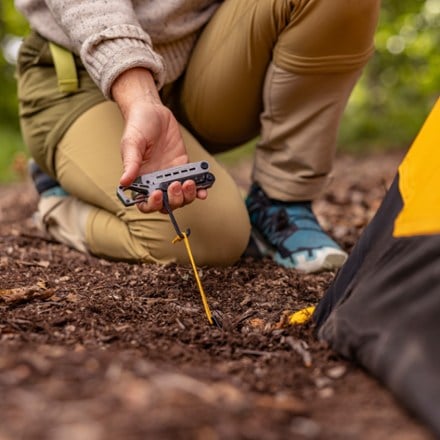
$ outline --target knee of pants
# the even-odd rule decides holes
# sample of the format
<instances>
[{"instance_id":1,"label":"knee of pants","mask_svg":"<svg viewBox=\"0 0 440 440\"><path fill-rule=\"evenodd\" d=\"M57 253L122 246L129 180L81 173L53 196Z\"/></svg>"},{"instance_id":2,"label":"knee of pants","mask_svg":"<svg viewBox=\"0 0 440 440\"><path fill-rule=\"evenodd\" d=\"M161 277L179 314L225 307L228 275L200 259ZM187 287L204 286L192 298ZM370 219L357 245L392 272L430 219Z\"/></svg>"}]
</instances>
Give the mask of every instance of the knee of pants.
<instances>
[{"instance_id":1,"label":"knee of pants","mask_svg":"<svg viewBox=\"0 0 440 440\"><path fill-rule=\"evenodd\" d=\"M275 64L289 71L297 73L322 73L341 72L359 69L367 62L374 50L374 34L377 24L380 7L380 0L357 1L347 0L333 0L329 2L318 0L309 0L302 2L298 2L293 12L290 23L286 27L281 34L274 50L274 60Z\"/></svg>"},{"instance_id":2,"label":"knee of pants","mask_svg":"<svg viewBox=\"0 0 440 440\"><path fill-rule=\"evenodd\" d=\"M95 255L116 260L152 262L164 264L172 262L186 264L190 263L185 245L182 241L172 243L177 234L168 216L157 212L148 214L142 213L134 207L120 211L117 215L98 208L91 209L86 228L86 240L89 251ZM244 202L239 191L231 187L225 188L220 185L211 189L207 200L197 200L191 204L173 212L178 224L183 232L190 228L189 242L196 264L214 266L232 264L238 260L246 248L250 235L250 221Z\"/></svg>"}]
</instances>

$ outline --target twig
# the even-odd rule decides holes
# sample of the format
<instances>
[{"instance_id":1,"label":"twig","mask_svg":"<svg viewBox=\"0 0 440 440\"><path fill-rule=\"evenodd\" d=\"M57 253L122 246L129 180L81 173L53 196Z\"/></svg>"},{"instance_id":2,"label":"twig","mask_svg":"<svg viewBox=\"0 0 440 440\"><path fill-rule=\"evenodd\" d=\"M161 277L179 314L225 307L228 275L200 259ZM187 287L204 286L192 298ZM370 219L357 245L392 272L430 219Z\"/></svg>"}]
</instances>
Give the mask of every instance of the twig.
<instances>
[{"instance_id":1,"label":"twig","mask_svg":"<svg viewBox=\"0 0 440 440\"><path fill-rule=\"evenodd\" d=\"M311 367L312 363L312 359L309 351L307 343L305 341L296 339L291 336L289 336L285 338L286 343L298 354L302 357L303 362L306 367Z\"/></svg>"}]
</instances>

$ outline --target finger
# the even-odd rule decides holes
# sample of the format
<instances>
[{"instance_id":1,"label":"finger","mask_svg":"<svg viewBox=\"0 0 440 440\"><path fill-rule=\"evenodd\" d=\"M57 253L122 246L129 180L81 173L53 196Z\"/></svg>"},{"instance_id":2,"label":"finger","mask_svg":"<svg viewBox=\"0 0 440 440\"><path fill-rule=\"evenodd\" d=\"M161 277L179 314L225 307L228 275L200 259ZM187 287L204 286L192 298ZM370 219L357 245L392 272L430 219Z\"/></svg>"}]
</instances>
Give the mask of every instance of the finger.
<instances>
[{"instance_id":1,"label":"finger","mask_svg":"<svg viewBox=\"0 0 440 440\"><path fill-rule=\"evenodd\" d=\"M176 209L184 205L184 196L181 183L176 181L172 183L169 185L167 192L169 204L171 209Z\"/></svg>"},{"instance_id":2,"label":"finger","mask_svg":"<svg viewBox=\"0 0 440 440\"><path fill-rule=\"evenodd\" d=\"M148 213L157 211L161 211L163 207L163 194L161 190L155 190L157 191L153 191L146 202L142 202L136 205L141 212Z\"/></svg>"},{"instance_id":3,"label":"finger","mask_svg":"<svg viewBox=\"0 0 440 440\"><path fill-rule=\"evenodd\" d=\"M120 185L127 185L131 184L138 175L139 171L142 161L142 155L141 151L137 148L135 143L130 140L124 137L121 141L121 152L124 170L124 171L120 179Z\"/></svg>"},{"instance_id":4,"label":"finger","mask_svg":"<svg viewBox=\"0 0 440 440\"><path fill-rule=\"evenodd\" d=\"M197 191L195 183L193 180L187 180L182 184L182 188L184 200L184 204L188 204L194 201L197 195Z\"/></svg>"},{"instance_id":5,"label":"finger","mask_svg":"<svg viewBox=\"0 0 440 440\"><path fill-rule=\"evenodd\" d=\"M201 200L203 200L207 199L208 195L208 191L205 189L200 189L198 190L197 191L197 198Z\"/></svg>"}]
</instances>

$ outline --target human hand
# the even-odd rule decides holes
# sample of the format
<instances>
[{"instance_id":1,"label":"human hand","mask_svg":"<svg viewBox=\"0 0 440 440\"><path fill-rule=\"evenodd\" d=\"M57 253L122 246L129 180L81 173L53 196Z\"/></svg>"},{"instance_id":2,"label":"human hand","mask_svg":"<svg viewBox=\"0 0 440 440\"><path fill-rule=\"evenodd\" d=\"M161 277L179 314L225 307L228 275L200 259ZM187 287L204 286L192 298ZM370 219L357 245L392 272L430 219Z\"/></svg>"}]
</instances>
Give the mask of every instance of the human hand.
<instances>
[{"instance_id":1,"label":"human hand","mask_svg":"<svg viewBox=\"0 0 440 440\"><path fill-rule=\"evenodd\" d=\"M125 127L121 142L121 152L124 168L124 172L120 180L120 185L127 186L139 175L187 163L188 159L186 150L177 121L172 113L161 101L152 76L147 69L140 68L133 68L123 73L117 78L112 87L112 95L119 106L125 120ZM195 181L189 180L183 183L173 182L168 189L168 198L170 209L175 209L192 202L197 198L203 199L207 198L207 191L203 189L197 191ZM163 211L163 192L158 190L153 192L146 202L139 203L138 207L142 212Z\"/></svg>"}]
</instances>

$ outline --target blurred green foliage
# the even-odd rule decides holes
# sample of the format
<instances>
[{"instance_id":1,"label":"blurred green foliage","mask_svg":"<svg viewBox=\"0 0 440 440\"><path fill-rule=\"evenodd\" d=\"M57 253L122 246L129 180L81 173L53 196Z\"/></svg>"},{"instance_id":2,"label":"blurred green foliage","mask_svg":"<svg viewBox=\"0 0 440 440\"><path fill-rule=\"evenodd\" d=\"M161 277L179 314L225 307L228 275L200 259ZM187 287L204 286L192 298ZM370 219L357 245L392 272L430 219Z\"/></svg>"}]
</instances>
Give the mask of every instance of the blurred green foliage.
<instances>
[{"instance_id":1,"label":"blurred green foliage","mask_svg":"<svg viewBox=\"0 0 440 440\"><path fill-rule=\"evenodd\" d=\"M27 24L23 17L15 11L12 0L3 0L0 4L0 42L1 46L0 59L0 79L2 86L2 99L0 103L1 125L13 126L18 127L17 114L16 84L14 76L15 66L8 61L8 51L12 42L12 38L23 35L27 29Z\"/></svg>"},{"instance_id":2,"label":"blurred green foliage","mask_svg":"<svg viewBox=\"0 0 440 440\"><path fill-rule=\"evenodd\" d=\"M17 108L16 83L14 75L15 71L11 51L15 37L21 36L25 34L28 28L25 19L16 12L12 0L2 0L0 4L0 76L1 89L0 110L0 182L8 182L22 178L23 174L22 159L25 152L25 147L20 135L19 126L17 115Z\"/></svg>"},{"instance_id":3,"label":"blurred green foliage","mask_svg":"<svg viewBox=\"0 0 440 440\"><path fill-rule=\"evenodd\" d=\"M346 111L341 129L340 144L345 148L353 149L405 147L409 145L417 133L440 93L440 0L383 0L380 20L375 39L376 45L376 53L367 66L359 84L355 88Z\"/></svg>"},{"instance_id":4,"label":"blurred green foliage","mask_svg":"<svg viewBox=\"0 0 440 440\"><path fill-rule=\"evenodd\" d=\"M397 148L408 147L415 136L440 93L440 0L383 0L379 26L376 35L376 52L366 68L350 99L342 124L339 140L340 148L345 150L362 151L369 149ZM0 181L10 181L15 174L11 167L16 156L22 159L24 147L20 137L17 116L16 88L11 50L14 46L14 38L24 35L28 28L26 21L14 8L13 0L3 0L0 4L0 77L1 84L0 117ZM243 149L249 154L250 148Z\"/></svg>"}]
</instances>

